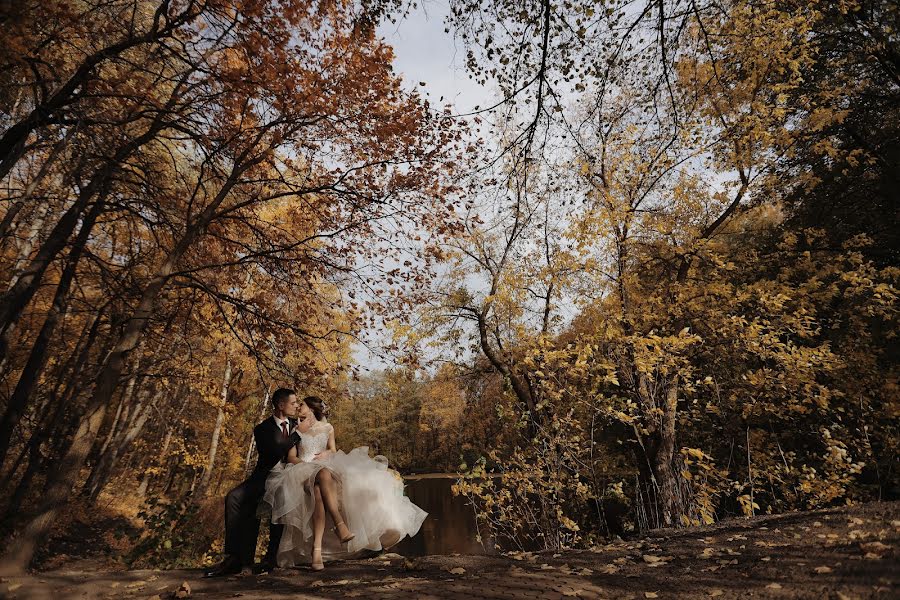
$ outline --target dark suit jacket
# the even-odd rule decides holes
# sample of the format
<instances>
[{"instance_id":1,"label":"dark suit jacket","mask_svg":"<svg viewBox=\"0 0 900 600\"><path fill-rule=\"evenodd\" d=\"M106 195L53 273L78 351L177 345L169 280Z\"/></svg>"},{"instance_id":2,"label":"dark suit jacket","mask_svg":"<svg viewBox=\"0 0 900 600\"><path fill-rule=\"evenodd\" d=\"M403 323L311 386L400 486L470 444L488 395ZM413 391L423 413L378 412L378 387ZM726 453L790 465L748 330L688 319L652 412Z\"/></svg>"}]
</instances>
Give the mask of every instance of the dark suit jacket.
<instances>
[{"instance_id":1,"label":"dark suit jacket","mask_svg":"<svg viewBox=\"0 0 900 600\"><path fill-rule=\"evenodd\" d=\"M272 416L254 427L254 437L258 453L258 461L248 481L264 482L272 468L286 457L291 448L300 442L301 436L296 432L292 432L289 438L285 438L281 430L276 424ZM291 430L296 424L296 419L289 418Z\"/></svg>"}]
</instances>

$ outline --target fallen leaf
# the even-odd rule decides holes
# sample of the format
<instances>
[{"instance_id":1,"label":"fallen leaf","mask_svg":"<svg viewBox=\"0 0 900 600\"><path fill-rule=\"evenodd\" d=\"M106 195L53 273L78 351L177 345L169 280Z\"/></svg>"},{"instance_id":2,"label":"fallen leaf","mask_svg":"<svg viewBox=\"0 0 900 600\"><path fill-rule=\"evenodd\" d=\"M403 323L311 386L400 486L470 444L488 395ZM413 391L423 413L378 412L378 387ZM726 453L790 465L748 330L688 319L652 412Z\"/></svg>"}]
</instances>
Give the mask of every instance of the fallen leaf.
<instances>
[{"instance_id":1,"label":"fallen leaf","mask_svg":"<svg viewBox=\"0 0 900 600\"><path fill-rule=\"evenodd\" d=\"M831 568L827 566L819 566L814 569L815 572L819 574L824 574L833 572Z\"/></svg>"},{"instance_id":2,"label":"fallen leaf","mask_svg":"<svg viewBox=\"0 0 900 600\"><path fill-rule=\"evenodd\" d=\"M599 569L599 572L603 574L614 574L618 572L618 567L614 565L605 565Z\"/></svg>"},{"instance_id":3,"label":"fallen leaf","mask_svg":"<svg viewBox=\"0 0 900 600\"><path fill-rule=\"evenodd\" d=\"M892 549L892 547L881 542L877 541L872 541L874 542L860 543L859 545L861 549L865 552L875 554L880 556L889 553Z\"/></svg>"},{"instance_id":4,"label":"fallen leaf","mask_svg":"<svg viewBox=\"0 0 900 600\"><path fill-rule=\"evenodd\" d=\"M461 575L466 573L465 569L461 567L457 567L452 569L451 570L450 568L449 573L455 575Z\"/></svg>"},{"instance_id":5,"label":"fallen leaf","mask_svg":"<svg viewBox=\"0 0 900 600\"><path fill-rule=\"evenodd\" d=\"M561 591L563 596L571 597L575 597L580 595L584 590L580 589L572 588L568 587L564 587Z\"/></svg>"},{"instance_id":6,"label":"fallen leaf","mask_svg":"<svg viewBox=\"0 0 900 600\"><path fill-rule=\"evenodd\" d=\"M724 594L724 591L720 589L716 588L709 591L709 595L712 597L716 597L720 596Z\"/></svg>"},{"instance_id":7,"label":"fallen leaf","mask_svg":"<svg viewBox=\"0 0 900 600\"><path fill-rule=\"evenodd\" d=\"M645 592L644 594L645 598L658 598L658 594L655 592Z\"/></svg>"},{"instance_id":8,"label":"fallen leaf","mask_svg":"<svg viewBox=\"0 0 900 600\"><path fill-rule=\"evenodd\" d=\"M191 597L191 588L188 582L184 581L175 593L174 597L177 599L186 599Z\"/></svg>"},{"instance_id":9,"label":"fallen leaf","mask_svg":"<svg viewBox=\"0 0 900 600\"><path fill-rule=\"evenodd\" d=\"M643 561L651 566L664 563L672 559L672 556L660 556L648 555L644 554L646 555L642 555Z\"/></svg>"}]
</instances>

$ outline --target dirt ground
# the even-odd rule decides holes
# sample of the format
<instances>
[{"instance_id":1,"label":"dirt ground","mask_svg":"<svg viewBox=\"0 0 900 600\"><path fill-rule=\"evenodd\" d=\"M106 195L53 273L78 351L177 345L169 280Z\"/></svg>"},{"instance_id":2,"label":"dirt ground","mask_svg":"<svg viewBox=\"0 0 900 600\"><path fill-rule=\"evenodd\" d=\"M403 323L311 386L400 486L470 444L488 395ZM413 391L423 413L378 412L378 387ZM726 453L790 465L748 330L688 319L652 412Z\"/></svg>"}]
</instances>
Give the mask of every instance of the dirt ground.
<instances>
[{"instance_id":1,"label":"dirt ground","mask_svg":"<svg viewBox=\"0 0 900 600\"><path fill-rule=\"evenodd\" d=\"M391 553L369 560L328 564L326 571L315 573L304 568L280 570L268 575L254 576L250 574L205 581L198 570L166 571L114 571L90 561L74 562L55 569L0 581L0 597L24 599L79 598L161 600L178 597L201 599L228 598L259 599L382 598L386 599L491 598L516 600L528 598L593 598L616 599L670 598L858 599L869 598L900 598L897 544L900 539L900 503L875 503L858 506L723 522L709 527L686 530L661 530L639 540L612 543L589 550L560 553L515 553L498 557L470 556L427 557L410 560Z\"/></svg>"}]
</instances>

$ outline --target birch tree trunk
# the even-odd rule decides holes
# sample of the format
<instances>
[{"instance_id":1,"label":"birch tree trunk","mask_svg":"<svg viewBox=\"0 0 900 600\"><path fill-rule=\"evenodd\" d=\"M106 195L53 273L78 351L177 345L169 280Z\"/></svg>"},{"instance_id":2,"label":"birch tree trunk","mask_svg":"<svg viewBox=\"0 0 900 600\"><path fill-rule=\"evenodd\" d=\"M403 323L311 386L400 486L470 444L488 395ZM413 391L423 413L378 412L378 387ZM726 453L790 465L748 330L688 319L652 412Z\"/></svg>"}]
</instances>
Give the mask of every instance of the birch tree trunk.
<instances>
[{"instance_id":1,"label":"birch tree trunk","mask_svg":"<svg viewBox=\"0 0 900 600\"><path fill-rule=\"evenodd\" d=\"M251 461L254 449L255 449L255 437L251 436L251 438L245 460L245 473L250 470ZM270 394L271 386L267 386L261 407L259 419L262 420L266 413L270 400Z\"/></svg>"},{"instance_id":2,"label":"birch tree trunk","mask_svg":"<svg viewBox=\"0 0 900 600\"><path fill-rule=\"evenodd\" d=\"M202 476L197 489L198 497L202 497L205 493L209 484L214 467L221 431L225 418L225 411L232 374L232 364L229 357L227 358L225 371L216 422L212 434L208 456L207 466Z\"/></svg>"},{"instance_id":3,"label":"birch tree trunk","mask_svg":"<svg viewBox=\"0 0 900 600\"><path fill-rule=\"evenodd\" d=\"M186 386L182 384L178 386L178 390L175 395L176 401L175 403L179 405L178 409L169 421L164 421L162 424L166 432L161 449L157 457L158 465L165 465L168 459L168 451L175 433L180 430L179 418L187 404L188 397L186 393ZM138 496L144 498L148 490L151 477L151 470L146 470L138 489Z\"/></svg>"},{"instance_id":4,"label":"birch tree trunk","mask_svg":"<svg viewBox=\"0 0 900 600\"><path fill-rule=\"evenodd\" d=\"M163 395L163 390L159 389L149 401L140 401L131 414L127 424L122 428L109 448L100 458L85 486L85 491L91 502L95 501L108 482L122 452L127 449L142 431L153 409Z\"/></svg>"}]
</instances>

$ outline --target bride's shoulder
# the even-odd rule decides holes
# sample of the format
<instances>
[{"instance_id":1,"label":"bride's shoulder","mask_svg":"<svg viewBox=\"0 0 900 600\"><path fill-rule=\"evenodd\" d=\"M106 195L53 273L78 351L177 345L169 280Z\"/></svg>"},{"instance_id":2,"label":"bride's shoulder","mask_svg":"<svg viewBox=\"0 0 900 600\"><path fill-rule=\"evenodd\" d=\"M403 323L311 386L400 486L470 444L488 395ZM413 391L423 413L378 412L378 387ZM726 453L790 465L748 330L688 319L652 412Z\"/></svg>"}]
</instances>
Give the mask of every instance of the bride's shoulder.
<instances>
[{"instance_id":1,"label":"bride's shoulder","mask_svg":"<svg viewBox=\"0 0 900 600\"><path fill-rule=\"evenodd\" d=\"M331 424L325 421L320 421L314 425L315 430L317 433L326 432L330 432L334 430Z\"/></svg>"}]
</instances>

